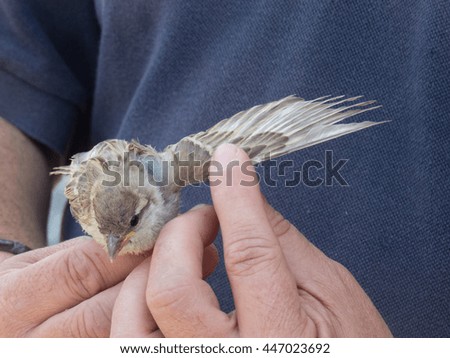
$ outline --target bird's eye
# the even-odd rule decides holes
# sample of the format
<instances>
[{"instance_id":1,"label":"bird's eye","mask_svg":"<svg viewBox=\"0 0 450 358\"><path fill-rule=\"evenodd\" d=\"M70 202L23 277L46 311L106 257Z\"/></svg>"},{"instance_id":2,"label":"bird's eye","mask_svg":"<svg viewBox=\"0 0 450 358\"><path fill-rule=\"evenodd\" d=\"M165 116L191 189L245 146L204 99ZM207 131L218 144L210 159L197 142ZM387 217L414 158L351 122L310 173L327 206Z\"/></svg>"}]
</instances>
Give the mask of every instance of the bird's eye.
<instances>
[{"instance_id":1,"label":"bird's eye","mask_svg":"<svg viewBox=\"0 0 450 358\"><path fill-rule=\"evenodd\" d=\"M130 226L133 227L137 225L139 221L139 217L138 215L134 215L131 219L130 222Z\"/></svg>"}]
</instances>

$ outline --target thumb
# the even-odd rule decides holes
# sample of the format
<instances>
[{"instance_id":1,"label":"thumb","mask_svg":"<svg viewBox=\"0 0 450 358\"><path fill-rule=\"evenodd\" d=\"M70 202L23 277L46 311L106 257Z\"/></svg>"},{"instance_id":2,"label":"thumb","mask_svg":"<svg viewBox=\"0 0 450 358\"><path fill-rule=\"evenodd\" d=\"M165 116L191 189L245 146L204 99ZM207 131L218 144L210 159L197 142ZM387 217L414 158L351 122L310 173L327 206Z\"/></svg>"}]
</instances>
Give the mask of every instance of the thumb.
<instances>
[{"instance_id":1,"label":"thumb","mask_svg":"<svg viewBox=\"0 0 450 358\"><path fill-rule=\"evenodd\" d=\"M218 173L214 173L214 181L211 181L211 189L214 206L221 225L223 240L225 264L234 297L240 333L245 336L291 336L306 321L305 314L298 304L296 282L289 269L278 241L266 214L265 203L256 182L251 180L251 174L254 170L247 155L235 146L226 144L219 147L213 155L213 163L224 169ZM286 322L295 322L297 326L291 326Z\"/></svg>"}]
</instances>

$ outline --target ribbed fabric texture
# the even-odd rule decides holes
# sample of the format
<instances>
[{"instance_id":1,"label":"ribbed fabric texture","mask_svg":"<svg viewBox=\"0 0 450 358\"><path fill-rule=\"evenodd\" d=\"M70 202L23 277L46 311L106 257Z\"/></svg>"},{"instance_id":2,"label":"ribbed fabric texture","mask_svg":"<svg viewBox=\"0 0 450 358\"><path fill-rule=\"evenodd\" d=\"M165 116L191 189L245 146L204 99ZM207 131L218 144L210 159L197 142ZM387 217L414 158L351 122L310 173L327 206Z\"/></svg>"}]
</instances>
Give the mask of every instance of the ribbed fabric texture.
<instances>
[{"instance_id":1,"label":"ribbed fabric texture","mask_svg":"<svg viewBox=\"0 0 450 358\"><path fill-rule=\"evenodd\" d=\"M208 128L219 120L251 106L294 94L310 99L325 95L364 95L368 99L376 99L384 108L362 115L361 120L391 120L385 124L284 157L295 165L276 178L277 186L261 185L268 201L329 256L345 265L368 293L396 336L407 337L450 336L450 64L450 7L447 1L238 1L145 1L95 1L95 9L88 0L23 2L8 0L0 4L0 114L31 136L59 152L70 151L86 139L91 145L108 138L138 139L162 149L186 135ZM302 184L286 189L282 179L291 179L307 159L324 162L326 150L332 150L334 161L349 159L340 172L349 186L334 185L311 188ZM209 281L217 293L224 311L234 309L223 262ZM187 188L183 194L183 211L200 202L210 202L208 187ZM67 219L66 239L81 234L77 224ZM316 177L325 178L325 170L312 171Z\"/></svg>"}]
</instances>

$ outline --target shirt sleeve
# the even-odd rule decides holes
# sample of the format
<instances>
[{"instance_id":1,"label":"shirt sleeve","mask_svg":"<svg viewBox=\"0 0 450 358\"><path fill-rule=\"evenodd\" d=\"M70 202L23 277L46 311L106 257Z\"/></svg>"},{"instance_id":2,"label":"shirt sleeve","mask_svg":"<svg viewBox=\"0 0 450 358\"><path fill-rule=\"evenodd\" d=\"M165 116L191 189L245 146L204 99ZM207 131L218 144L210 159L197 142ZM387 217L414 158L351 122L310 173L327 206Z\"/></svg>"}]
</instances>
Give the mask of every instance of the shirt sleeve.
<instances>
[{"instance_id":1,"label":"shirt sleeve","mask_svg":"<svg viewBox=\"0 0 450 358\"><path fill-rule=\"evenodd\" d=\"M27 1L5 0L0 3L0 116L8 121L32 138L61 154L65 152L79 120L87 113L94 86L96 60L98 47L99 29L95 14L93 1L85 0L55 0Z\"/></svg>"}]
</instances>

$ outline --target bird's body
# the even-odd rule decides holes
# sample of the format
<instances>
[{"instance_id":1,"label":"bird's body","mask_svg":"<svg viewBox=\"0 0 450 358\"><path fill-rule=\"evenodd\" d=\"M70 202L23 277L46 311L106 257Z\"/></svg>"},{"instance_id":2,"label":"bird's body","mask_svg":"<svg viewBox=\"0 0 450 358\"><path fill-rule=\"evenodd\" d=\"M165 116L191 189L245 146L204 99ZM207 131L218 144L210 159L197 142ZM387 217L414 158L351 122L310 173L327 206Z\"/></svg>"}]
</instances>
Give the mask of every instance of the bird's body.
<instances>
[{"instance_id":1,"label":"bird's body","mask_svg":"<svg viewBox=\"0 0 450 358\"><path fill-rule=\"evenodd\" d=\"M254 163L274 158L353 132L378 124L383 122L366 122L343 124L336 124L344 119L378 107L366 107L374 101L363 102L347 105L360 97L345 99L341 97L329 98L323 97L310 102L291 96L278 101L250 108L218 123L206 131L185 137L175 144L168 146L163 152L158 152L150 146L116 139L101 142L88 152L78 154L73 157L69 166L55 168L54 174L64 174L70 176L65 192L70 204L72 214L86 232L107 249L111 259L118 254L132 253L136 254L151 250L163 225L178 214L180 189L187 185L208 180L208 166L214 150L222 143L233 143L244 149Z\"/></svg>"}]
</instances>

